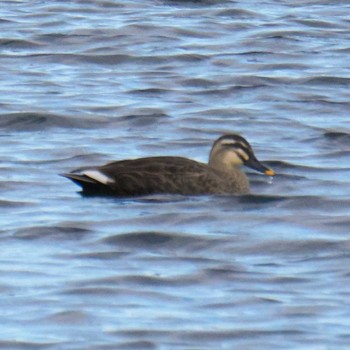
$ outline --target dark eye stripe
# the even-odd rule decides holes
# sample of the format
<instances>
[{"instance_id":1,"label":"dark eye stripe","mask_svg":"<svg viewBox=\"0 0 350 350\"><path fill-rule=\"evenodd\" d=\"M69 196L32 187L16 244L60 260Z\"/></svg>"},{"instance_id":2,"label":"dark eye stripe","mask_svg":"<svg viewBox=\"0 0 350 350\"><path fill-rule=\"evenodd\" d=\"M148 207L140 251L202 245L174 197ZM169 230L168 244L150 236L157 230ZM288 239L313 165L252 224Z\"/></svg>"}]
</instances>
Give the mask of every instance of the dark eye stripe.
<instances>
[{"instance_id":1,"label":"dark eye stripe","mask_svg":"<svg viewBox=\"0 0 350 350\"><path fill-rule=\"evenodd\" d=\"M248 157L249 158L250 158L252 153L251 149L239 143L240 144L235 144L237 145L232 148L241 149ZM242 157L238 152L236 153L241 157Z\"/></svg>"},{"instance_id":2,"label":"dark eye stripe","mask_svg":"<svg viewBox=\"0 0 350 350\"><path fill-rule=\"evenodd\" d=\"M249 145L245 145L243 142L239 141L235 141L229 142L231 141L230 139L228 143L227 141L222 142L220 146L225 147L229 149L239 149L243 151L248 157L249 158L251 157L252 151ZM243 159L241 155L237 152L237 156L238 154L240 158Z\"/></svg>"},{"instance_id":3,"label":"dark eye stripe","mask_svg":"<svg viewBox=\"0 0 350 350\"><path fill-rule=\"evenodd\" d=\"M242 155L238 152L236 152L236 154L240 159L242 162L243 163L247 162L246 161Z\"/></svg>"}]
</instances>

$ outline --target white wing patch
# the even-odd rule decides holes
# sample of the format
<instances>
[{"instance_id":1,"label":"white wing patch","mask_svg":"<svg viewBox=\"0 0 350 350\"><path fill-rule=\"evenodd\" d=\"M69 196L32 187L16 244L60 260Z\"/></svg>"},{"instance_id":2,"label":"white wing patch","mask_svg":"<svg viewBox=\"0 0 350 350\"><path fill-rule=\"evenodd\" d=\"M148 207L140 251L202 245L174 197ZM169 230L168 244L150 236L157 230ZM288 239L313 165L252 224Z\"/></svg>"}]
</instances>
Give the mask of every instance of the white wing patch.
<instances>
[{"instance_id":1,"label":"white wing patch","mask_svg":"<svg viewBox=\"0 0 350 350\"><path fill-rule=\"evenodd\" d=\"M114 180L110 178L106 175L102 173L102 172L98 170L90 169L91 170L86 170L82 171L82 174L98 182L106 185L109 184L114 183Z\"/></svg>"}]
</instances>

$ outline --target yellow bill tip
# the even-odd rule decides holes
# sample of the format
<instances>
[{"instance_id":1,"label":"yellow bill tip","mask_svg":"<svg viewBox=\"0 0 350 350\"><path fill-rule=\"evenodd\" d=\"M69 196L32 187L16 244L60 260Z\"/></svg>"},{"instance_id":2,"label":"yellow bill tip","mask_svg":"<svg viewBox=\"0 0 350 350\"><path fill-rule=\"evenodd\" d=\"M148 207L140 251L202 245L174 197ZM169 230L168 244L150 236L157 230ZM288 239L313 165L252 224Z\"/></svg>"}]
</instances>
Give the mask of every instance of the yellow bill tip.
<instances>
[{"instance_id":1,"label":"yellow bill tip","mask_svg":"<svg viewBox=\"0 0 350 350\"><path fill-rule=\"evenodd\" d=\"M265 175L270 176L275 176L276 175L274 171L270 169L268 169L264 171Z\"/></svg>"}]
</instances>

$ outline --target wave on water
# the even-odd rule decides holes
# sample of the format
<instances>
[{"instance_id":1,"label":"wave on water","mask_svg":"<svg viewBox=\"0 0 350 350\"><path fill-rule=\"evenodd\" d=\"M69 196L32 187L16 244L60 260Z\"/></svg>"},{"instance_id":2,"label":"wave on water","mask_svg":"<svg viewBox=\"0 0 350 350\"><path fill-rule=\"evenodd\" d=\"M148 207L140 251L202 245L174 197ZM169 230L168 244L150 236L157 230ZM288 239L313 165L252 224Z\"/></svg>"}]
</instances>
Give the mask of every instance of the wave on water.
<instances>
[{"instance_id":1,"label":"wave on water","mask_svg":"<svg viewBox=\"0 0 350 350\"><path fill-rule=\"evenodd\" d=\"M346 305L349 294L350 161L349 94L349 4L345 1L313 0L296 1L190 0L56 1L14 1L4 1L1 13L0 63L2 68L0 130L0 207L2 218L0 229L1 268L0 297L0 349L114 349L260 349L349 349L349 317ZM240 132L251 143L258 158L277 173L273 178L245 169L251 185L251 194L244 196L186 196L160 195L131 198L81 197L78 187L57 175L73 169L117 160L162 155L175 155L206 162L213 142L222 133Z\"/></svg>"},{"instance_id":2,"label":"wave on water","mask_svg":"<svg viewBox=\"0 0 350 350\"><path fill-rule=\"evenodd\" d=\"M101 127L107 123L108 119L99 116L98 118L70 116L66 116L48 113L24 112L17 113L9 113L0 115L0 128L4 130L17 131L28 131L43 130L53 128L80 128L84 129Z\"/></svg>"}]
</instances>

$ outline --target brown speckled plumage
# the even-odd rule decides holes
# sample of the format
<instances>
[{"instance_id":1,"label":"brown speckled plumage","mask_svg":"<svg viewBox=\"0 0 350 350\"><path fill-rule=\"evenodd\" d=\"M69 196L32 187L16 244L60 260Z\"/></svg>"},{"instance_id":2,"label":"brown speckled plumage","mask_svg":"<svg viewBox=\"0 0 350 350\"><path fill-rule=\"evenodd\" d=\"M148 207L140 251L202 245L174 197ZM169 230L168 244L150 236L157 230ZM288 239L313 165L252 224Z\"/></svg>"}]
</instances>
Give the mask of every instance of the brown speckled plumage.
<instances>
[{"instance_id":1,"label":"brown speckled plumage","mask_svg":"<svg viewBox=\"0 0 350 350\"><path fill-rule=\"evenodd\" d=\"M83 168L63 175L81 186L84 193L120 196L135 196L164 193L188 195L213 194L244 194L249 193L249 182L247 176L238 168L243 164L272 176L273 172L258 162L248 142L239 135L224 135L215 142L210 154L209 165L189 159L180 157L154 157L117 161L98 167Z\"/></svg>"}]
</instances>

